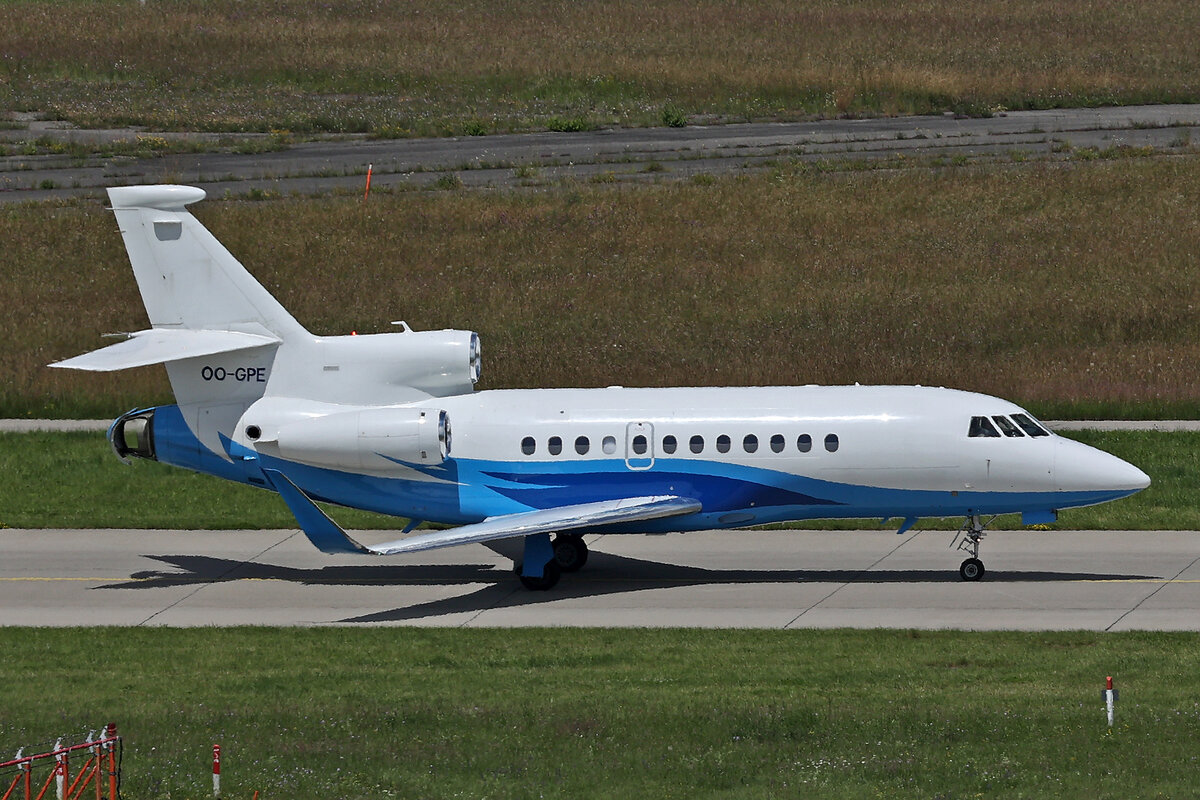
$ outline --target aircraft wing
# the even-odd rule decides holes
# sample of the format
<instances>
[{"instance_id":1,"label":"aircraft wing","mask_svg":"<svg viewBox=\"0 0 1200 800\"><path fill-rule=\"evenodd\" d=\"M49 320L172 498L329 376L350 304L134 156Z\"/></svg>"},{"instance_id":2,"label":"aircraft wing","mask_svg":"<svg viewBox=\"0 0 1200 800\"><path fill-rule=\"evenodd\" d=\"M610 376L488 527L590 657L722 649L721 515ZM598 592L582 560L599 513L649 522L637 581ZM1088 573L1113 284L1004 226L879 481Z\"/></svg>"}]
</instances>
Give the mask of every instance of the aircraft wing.
<instances>
[{"instance_id":1,"label":"aircraft wing","mask_svg":"<svg viewBox=\"0 0 1200 800\"><path fill-rule=\"evenodd\" d=\"M693 513L701 510L701 503L696 499L674 496L649 496L617 499L522 512L488 518L484 521L446 530L433 531L374 546L367 546L355 541L288 478L278 470L265 468L264 472L296 518L305 534L316 547L325 553L370 553L384 555L413 552L539 534L635 522Z\"/></svg>"},{"instance_id":2,"label":"aircraft wing","mask_svg":"<svg viewBox=\"0 0 1200 800\"><path fill-rule=\"evenodd\" d=\"M695 499L673 496L647 496L595 502L523 512L489 518L484 521L451 529L420 534L392 542L366 547L369 551L385 555L412 552L535 534L642 521L693 513L700 510L702 504Z\"/></svg>"},{"instance_id":3,"label":"aircraft wing","mask_svg":"<svg viewBox=\"0 0 1200 800\"><path fill-rule=\"evenodd\" d=\"M240 350L277 344L281 341L278 337L223 330L198 330L163 328L155 328L129 334L129 339L107 347L48 365L52 367L97 371L112 371Z\"/></svg>"}]
</instances>

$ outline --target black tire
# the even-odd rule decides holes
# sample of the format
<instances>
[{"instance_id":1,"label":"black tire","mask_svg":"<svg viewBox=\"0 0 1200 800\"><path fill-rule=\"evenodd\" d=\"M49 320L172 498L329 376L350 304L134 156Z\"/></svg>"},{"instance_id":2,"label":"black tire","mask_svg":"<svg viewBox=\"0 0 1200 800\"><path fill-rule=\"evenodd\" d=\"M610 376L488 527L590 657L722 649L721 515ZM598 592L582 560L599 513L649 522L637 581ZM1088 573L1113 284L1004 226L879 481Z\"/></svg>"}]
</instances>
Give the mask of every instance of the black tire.
<instances>
[{"instance_id":1,"label":"black tire","mask_svg":"<svg viewBox=\"0 0 1200 800\"><path fill-rule=\"evenodd\" d=\"M586 563L590 552L581 536L561 534L555 538L553 545L555 560L562 572L578 572Z\"/></svg>"},{"instance_id":2,"label":"black tire","mask_svg":"<svg viewBox=\"0 0 1200 800\"><path fill-rule=\"evenodd\" d=\"M561 570L556 561L553 559L543 567L543 575L538 577L522 575L522 565L517 565L516 572L522 584L531 591L546 591L554 587L558 582L561 576Z\"/></svg>"},{"instance_id":3,"label":"black tire","mask_svg":"<svg viewBox=\"0 0 1200 800\"><path fill-rule=\"evenodd\" d=\"M960 568L960 576L964 581L973 582L981 580L984 576L985 570L983 563L977 558L968 558L961 563Z\"/></svg>"}]
</instances>

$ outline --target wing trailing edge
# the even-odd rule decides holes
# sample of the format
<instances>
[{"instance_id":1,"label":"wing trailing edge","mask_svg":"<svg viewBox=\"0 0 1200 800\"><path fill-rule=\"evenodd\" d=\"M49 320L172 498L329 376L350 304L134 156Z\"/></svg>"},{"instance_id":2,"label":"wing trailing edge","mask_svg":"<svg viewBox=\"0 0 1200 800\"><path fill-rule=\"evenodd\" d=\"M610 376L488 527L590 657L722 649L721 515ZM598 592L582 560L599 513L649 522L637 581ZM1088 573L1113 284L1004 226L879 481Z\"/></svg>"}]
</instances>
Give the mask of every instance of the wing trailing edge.
<instances>
[{"instance_id":1,"label":"wing trailing edge","mask_svg":"<svg viewBox=\"0 0 1200 800\"><path fill-rule=\"evenodd\" d=\"M309 540L320 550L327 553L367 553L386 555L415 552L567 530L573 530L636 522L694 513L701 509L701 503L695 499L673 496L653 496L625 498L522 512L494 517L479 523L425 533L374 546L363 545L353 539L284 474L275 469L264 469L265 474L286 503Z\"/></svg>"}]
</instances>

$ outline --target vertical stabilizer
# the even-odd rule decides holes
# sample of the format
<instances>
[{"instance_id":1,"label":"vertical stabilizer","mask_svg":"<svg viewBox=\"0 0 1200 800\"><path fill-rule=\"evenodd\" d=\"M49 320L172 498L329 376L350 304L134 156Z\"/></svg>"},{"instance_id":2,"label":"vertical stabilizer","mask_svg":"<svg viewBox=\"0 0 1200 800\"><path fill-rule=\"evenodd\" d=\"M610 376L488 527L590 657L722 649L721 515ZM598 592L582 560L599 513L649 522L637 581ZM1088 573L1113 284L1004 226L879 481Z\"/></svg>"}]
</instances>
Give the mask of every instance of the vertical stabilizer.
<instances>
[{"instance_id":1,"label":"vertical stabilizer","mask_svg":"<svg viewBox=\"0 0 1200 800\"><path fill-rule=\"evenodd\" d=\"M156 328L179 328L195 330L224 330L263 334L263 329L283 340L307 335L303 328L185 207L206 197L202 189L184 186L158 185L109 188L108 193L151 324Z\"/></svg>"}]
</instances>

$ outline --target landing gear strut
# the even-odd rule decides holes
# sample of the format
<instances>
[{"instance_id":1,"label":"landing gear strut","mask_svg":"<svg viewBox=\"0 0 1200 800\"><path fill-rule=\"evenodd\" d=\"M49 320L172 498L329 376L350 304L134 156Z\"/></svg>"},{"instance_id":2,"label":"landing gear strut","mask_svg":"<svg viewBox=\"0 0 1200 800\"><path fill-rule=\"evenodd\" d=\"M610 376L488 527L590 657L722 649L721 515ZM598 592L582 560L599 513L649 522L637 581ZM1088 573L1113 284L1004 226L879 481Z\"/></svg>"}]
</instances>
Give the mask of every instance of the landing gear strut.
<instances>
[{"instance_id":1,"label":"landing gear strut","mask_svg":"<svg viewBox=\"0 0 1200 800\"><path fill-rule=\"evenodd\" d=\"M985 568L983 563L979 558L980 543L985 534L985 525L979 515L970 515L959 530L951 546L970 554L969 558L965 559L960 566L959 572L962 579L971 582L981 580L985 574ZM993 516L988 523L995 519Z\"/></svg>"}]
</instances>

